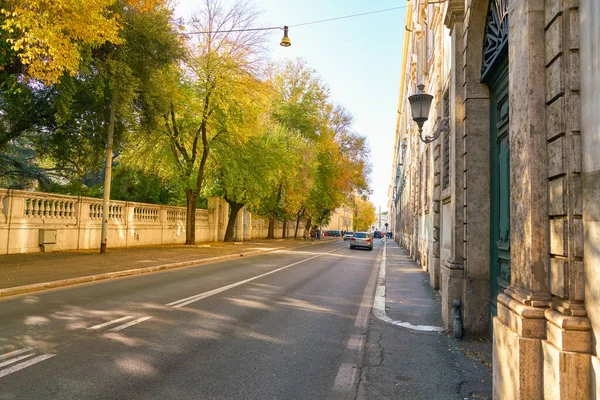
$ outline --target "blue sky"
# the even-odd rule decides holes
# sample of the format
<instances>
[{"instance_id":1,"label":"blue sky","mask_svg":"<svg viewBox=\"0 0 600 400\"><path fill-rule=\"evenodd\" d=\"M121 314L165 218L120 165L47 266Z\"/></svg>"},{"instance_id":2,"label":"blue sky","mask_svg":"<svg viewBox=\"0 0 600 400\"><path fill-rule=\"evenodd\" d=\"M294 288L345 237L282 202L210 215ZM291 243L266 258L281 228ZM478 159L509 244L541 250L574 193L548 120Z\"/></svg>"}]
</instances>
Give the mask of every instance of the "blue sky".
<instances>
[{"instance_id":1,"label":"blue sky","mask_svg":"<svg viewBox=\"0 0 600 400\"><path fill-rule=\"evenodd\" d=\"M369 184L373 192L370 198L376 208L387 209L387 196L391 175L396 120L405 8L311 25L292 27L296 24L385 9L406 6L405 0L266 0L254 0L254 4L263 12L261 26L290 26L289 36L293 46L286 48L278 46L283 32L278 30L270 31L270 49L273 60L302 57L316 70L330 88L332 100L348 109L354 117L354 129L368 138L372 171ZM192 14L203 2L196 0L179 0L177 14L184 16Z\"/></svg>"}]
</instances>

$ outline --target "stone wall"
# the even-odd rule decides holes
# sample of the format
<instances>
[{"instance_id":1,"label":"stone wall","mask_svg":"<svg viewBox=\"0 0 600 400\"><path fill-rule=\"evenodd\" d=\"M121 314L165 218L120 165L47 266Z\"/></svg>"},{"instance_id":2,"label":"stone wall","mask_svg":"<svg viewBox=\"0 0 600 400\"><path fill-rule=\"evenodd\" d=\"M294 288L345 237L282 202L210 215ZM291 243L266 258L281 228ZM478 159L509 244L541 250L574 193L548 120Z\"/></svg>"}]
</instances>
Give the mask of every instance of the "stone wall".
<instances>
[{"instance_id":1,"label":"stone wall","mask_svg":"<svg viewBox=\"0 0 600 400\"><path fill-rule=\"evenodd\" d=\"M46 251L77 250L99 248L100 243L102 219L102 199L0 189L0 254L23 253ZM174 207L132 202L110 201L108 231L108 247L117 247L185 243L186 207ZM210 198L208 209L200 209L196 211L196 242L220 241L224 236L229 212L227 202L217 198ZM268 222L265 218L253 217L247 210L243 209L238 214L233 238L240 241L267 237ZM49 239L53 242L40 247L40 232L56 233L55 240ZM281 238L283 225L282 221L276 221L275 237ZM287 237L294 237L295 222L289 222L287 228ZM305 228L302 224L299 233Z\"/></svg>"}]
</instances>

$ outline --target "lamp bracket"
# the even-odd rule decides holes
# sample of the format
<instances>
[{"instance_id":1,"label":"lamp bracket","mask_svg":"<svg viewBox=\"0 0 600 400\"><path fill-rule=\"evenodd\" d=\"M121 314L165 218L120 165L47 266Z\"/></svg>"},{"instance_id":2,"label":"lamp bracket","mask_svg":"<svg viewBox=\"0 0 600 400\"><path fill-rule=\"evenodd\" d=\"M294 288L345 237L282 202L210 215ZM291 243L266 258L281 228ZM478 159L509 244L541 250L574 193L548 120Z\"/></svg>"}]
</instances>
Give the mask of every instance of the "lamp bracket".
<instances>
[{"instance_id":1,"label":"lamp bracket","mask_svg":"<svg viewBox=\"0 0 600 400\"><path fill-rule=\"evenodd\" d=\"M423 134L422 129L419 129L419 133L421 141L427 144L432 142L439 138L442 132L449 132L450 128L450 117L444 117L439 121L437 129L433 136L428 136L430 135L423 136Z\"/></svg>"}]
</instances>

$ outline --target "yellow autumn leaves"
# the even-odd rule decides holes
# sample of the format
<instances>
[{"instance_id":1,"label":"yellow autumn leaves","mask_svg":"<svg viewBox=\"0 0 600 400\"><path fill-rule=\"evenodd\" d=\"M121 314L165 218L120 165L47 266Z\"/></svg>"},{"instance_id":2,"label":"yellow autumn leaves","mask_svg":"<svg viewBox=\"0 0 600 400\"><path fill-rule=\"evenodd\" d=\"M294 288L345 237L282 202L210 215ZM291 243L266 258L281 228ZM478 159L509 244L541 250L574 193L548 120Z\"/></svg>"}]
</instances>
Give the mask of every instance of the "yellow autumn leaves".
<instances>
[{"instance_id":1,"label":"yellow autumn leaves","mask_svg":"<svg viewBox=\"0 0 600 400\"><path fill-rule=\"evenodd\" d=\"M23 66L23 71L25 75L48 84L56 83L64 73L73 75L78 72L81 60L81 45L96 47L108 42L120 44L119 32L121 28L118 14L111 7L117 4L117 0L7 0L0 11L2 19L0 29ZM122 6L135 8L141 12L147 11L164 2L160 0L124 0Z\"/></svg>"}]
</instances>

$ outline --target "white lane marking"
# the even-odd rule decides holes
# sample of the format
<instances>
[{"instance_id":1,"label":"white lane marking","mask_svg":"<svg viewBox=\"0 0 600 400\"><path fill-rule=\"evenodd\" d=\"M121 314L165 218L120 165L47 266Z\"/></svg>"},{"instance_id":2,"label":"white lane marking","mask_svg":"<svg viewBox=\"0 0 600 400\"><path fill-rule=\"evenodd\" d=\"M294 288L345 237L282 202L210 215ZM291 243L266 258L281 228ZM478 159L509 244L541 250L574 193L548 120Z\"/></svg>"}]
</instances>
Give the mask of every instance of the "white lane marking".
<instances>
[{"instance_id":1,"label":"white lane marking","mask_svg":"<svg viewBox=\"0 0 600 400\"><path fill-rule=\"evenodd\" d=\"M378 282L375 296L373 313L375 317L384 322L412 330L424 332L444 332L444 328L438 326L416 325L412 325L411 323L393 320L387 315L385 305L386 307L386 289L385 285L386 281L386 266L387 262L386 258L387 250L387 243L384 243L383 254L381 262Z\"/></svg>"},{"instance_id":2,"label":"white lane marking","mask_svg":"<svg viewBox=\"0 0 600 400\"><path fill-rule=\"evenodd\" d=\"M57 354L44 354L24 362L15 365L6 369L0 370L0 378L28 367L50 358L55 356Z\"/></svg>"},{"instance_id":3,"label":"white lane marking","mask_svg":"<svg viewBox=\"0 0 600 400\"><path fill-rule=\"evenodd\" d=\"M209 297L244 284L258 279L275 273L291 267L305 262L321 256L338 250L343 247L340 247L327 252L321 253L314 256L285 266L263 274L219 288L199 294L182 299L167 304L165 305L176 307L174 308L179 308L192 303Z\"/></svg>"},{"instance_id":4,"label":"white lane marking","mask_svg":"<svg viewBox=\"0 0 600 400\"><path fill-rule=\"evenodd\" d=\"M129 319L134 318L134 316L126 316L113 320L100 324L87 328L89 330L95 330L100 329L104 327L118 323Z\"/></svg>"},{"instance_id":5,"label":"white lane marking","mask_svg":"<svg viewBox=\"0 0 600 400\"><path fill-rule=\"evenodd\" d=\"M348 341L346 354L347 360L352 361L341 364L334 382L333 390L346 393L353 393L358 385L358 376L361 370L360 364L364 353L364 349L366 341L366 331L368 324L373 303L374 295L378 273L378 264L376 259L372 267L367 284L366 284L357 314L354 322L355 331L360 331L361 333L352 334Z\"/></svg>"},{"instance_id":6,"label":"white lane marking","mask_svg":"<svg viewBox=\"0 0 600 400\"><path fill-rule=\"evenodd\" d=\"M347 349L349 350L356 351L360 351L363 349L365 340L365 335L352 335L347 344Z\"/></svg>"},{"instance_id":7,"label":"white lane marking","mask_svg":"<svg viewBox=\"0 0 600 400\"><path fill-rule=\"evenodd\" d=\"M28 354L26 355L14 358L4 362L0 363L0 368L5 366L8 365L13 364L24 359L28 358L33 356L35 354Z\"/></svg>"},{"instance_id":8,"label":"white lane marking","mask_svg":"<svg viewBox=\"0 0 600 400\"><path fill-rule=\"evenodd\" d=\"M116 332L137 324L150 319L154 317L150 316L147 316L145 317L139 318L122 325L113 328L108 331Z\"/></svg>"},{"instance_id":9,"label":"white lane marking","mask_svg":"<svg viewBox=\"0 0 600 400\"><path fill-rule=\"evenodd\" d=\"M358 328L367 329L369 320L371 310L372 310L374 298L373 294L376 286L377 274L377 267L375 262L367 284L363 293L363 295L357 315L354 326Z\"/></svg>"},{"instance_id":10,"label":"white lane marking","mask_svg":"<svg viewBox=\"0 0 600 400\"><path fill-rule=\"evenodd\" d=\"M346 391L350 390L354 387L354 383L357 377L358 369L356 365L351 363L342 363L339 369L336 377L334 383L334 389L340 391Z\"/></svg>"},{"instance_id":11,"label":"white lane marking","mask_svg":"<svg viewBox=\"0 0 600 400\"><path fill-rule=\"evenodd\" d=\"M15 355L21 354L30 351L34 349L31 347L25 347L27 348L18 349L2 355L0 355L0 360L7 358L12 357Z\"/></svg>"}]
</instances>

